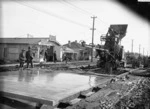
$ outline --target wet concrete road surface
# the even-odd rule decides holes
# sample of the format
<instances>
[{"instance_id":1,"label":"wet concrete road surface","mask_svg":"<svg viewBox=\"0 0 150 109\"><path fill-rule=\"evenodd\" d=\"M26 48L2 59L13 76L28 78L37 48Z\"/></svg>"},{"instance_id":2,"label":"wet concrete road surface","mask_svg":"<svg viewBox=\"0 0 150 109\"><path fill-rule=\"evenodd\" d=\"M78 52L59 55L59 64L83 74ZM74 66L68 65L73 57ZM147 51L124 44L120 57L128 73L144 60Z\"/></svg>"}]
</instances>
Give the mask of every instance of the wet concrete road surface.
<instances>
[{"instance_id":1,"label":"wet concrete road surface","mask_svg":"<svg viewBox=\"0 0 150 109\"><path fill-rule=\"evenodd\" d=\"M55 105L61 100L69 96L79 92L90 88L107 81L112 77L100 76L86 75L82 75L78 74L70 73L63 71L54 72L42 69L29 69L27 70L23 70L7 72L1 72L0 75L0 87L1 85L0 91L5 93L1 93L7 96L11 95L12 96L17 98L18 97L22 99L29 100L38 101L42 100L44 102L40 102L51 105Z\"/></svg>"}]
</instances>

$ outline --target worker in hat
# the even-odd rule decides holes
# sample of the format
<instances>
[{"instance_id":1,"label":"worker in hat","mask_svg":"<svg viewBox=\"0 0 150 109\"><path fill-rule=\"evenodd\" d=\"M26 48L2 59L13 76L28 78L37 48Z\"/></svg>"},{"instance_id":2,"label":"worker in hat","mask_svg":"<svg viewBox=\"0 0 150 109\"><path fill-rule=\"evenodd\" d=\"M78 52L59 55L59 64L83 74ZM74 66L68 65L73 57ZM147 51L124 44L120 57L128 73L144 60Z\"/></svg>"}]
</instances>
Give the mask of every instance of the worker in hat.
<instances>
[{"instance_id":1,"label":"worker in hat","mask_svg":"<svg viewBox=\"0 0 150 109\"><path fill-rule=\"evenodd\" d=\"M30 46L29 48L28 46L28 51L26 52L26 56L27 66L28 69L29 65L30 64L31 64L31 68L33 68L33 61L32 63L33 57L33 53Z\"/></svg>"},{"instance_id":2,"label":"worker in hat","mask_svg":"<svg viewBox=\"0 0 150 109\"><path fill-rule=\"evenodd\" d=\"M21 53L19 55L20 69L21 67L22 69L25 62L25 49L22 49Z\"/></svg>"}]
</instances>

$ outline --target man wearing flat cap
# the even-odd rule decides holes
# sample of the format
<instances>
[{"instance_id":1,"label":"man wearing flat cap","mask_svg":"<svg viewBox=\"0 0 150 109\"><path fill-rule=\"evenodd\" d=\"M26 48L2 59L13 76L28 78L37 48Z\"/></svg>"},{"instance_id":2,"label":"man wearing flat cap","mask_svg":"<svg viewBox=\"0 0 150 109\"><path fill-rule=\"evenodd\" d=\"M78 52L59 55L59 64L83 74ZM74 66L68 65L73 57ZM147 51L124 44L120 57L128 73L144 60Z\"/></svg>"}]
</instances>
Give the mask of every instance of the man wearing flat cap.
<instances>
[{"instance_id":1,"label":"man wearing flat cap","mask_svg":"<svg viewBox=\"0 0 150 109\"><path fill-rule=\"evenodd\" d=\"M29 45L28 50L26 53L26 57L27 65L27 69L29 66L29 64L31 64L31 68L33 68L33 61L32 63L33 57L33 53L30 46Z\"/></svg>"},{"instance_id":2,"label":"man wearing flat cap","mask_svg":"<svg viewBox=\"0 0 150 109\"><path fill-rule=\"evenodd\" d=\"M19 55L20 69L21 67L22 69L25 62L25 49L22 49L21 53Z\"/></svg>"}]
</instances>

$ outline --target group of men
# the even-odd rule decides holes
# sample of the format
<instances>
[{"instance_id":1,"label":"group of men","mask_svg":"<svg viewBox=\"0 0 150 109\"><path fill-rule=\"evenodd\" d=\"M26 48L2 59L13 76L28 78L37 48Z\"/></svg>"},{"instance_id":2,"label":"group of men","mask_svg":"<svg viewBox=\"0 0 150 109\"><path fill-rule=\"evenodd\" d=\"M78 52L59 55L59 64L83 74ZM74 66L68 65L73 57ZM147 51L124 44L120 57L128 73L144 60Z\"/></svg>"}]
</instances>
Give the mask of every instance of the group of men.
<instances>
[{"instance_id":1,"label":"group of men","mask_svg":"<svg viewBox=\"0 0 150 109\"><path fill-rule=\"evenodd\" d=\"M31 64L31 68L33 68L33 53L30 46L29 48L28 46L28 52L27 50L25 54L25 50L23 48L20 54L19 53L19 57L20 67L23 68L25 62L27 62L27 68L29 68L29 64ZM54 51L53 56L54 59L53 60L55 64L57 60L56 51Z\"/></svg>"},{"instance_id":2,"label":"group of men","mask_svg":"<svg viewBox=\"0 0 150 109\"><path fill-rule=\"evenodd\" d=\"M29 48L28 46L28 52L27 50L25 55L25 49L22 49L21 54L20 52L19 57L20 67L23 68L25 62L27 62L27 69L29 66L29 64L31 64L31 68L33 68L33 60L32 62L33 58L33 53L30 46Z\"/></svg>"}]
</instances>

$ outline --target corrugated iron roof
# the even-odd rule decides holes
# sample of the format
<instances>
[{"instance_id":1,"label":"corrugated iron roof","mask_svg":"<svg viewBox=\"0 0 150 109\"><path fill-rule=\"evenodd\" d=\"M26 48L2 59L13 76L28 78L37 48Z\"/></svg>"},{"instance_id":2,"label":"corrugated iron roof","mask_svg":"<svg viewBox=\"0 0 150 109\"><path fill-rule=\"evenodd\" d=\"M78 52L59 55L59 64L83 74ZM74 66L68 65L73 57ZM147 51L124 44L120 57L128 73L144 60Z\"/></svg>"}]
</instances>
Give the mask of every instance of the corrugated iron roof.
<instances>
[{"instance_id":1,"label":"corrugated iron roof","mask_svg":"<svg viewBox=\"0 0 150 109\"><path fill-rule=\"evenodd\" d=\"M9 44L7 43L16 44L20 44L18 43L26 44L30 44L37 43L42 39L44 38L0 38L0 43L4 43Z\"/></svg>"},{"instance_id":2,"label":"corrugated iron roof","mask_svg":"<svg viewBox=\"0 0 150 109\"><path fill-rule=\"evenodd\" d=\"M57 42L51 41L48 40L50 39L48 38L0 38L0 43L3 44L1 43L6 44L38 44L41 40L42 43L46 41L49 42L47 41L52 42L53 42L57 44L58 45L60 45L60 43L56 41Z\"/></svg>"}]
</instances>

